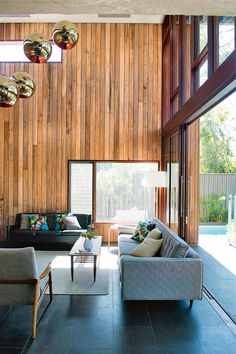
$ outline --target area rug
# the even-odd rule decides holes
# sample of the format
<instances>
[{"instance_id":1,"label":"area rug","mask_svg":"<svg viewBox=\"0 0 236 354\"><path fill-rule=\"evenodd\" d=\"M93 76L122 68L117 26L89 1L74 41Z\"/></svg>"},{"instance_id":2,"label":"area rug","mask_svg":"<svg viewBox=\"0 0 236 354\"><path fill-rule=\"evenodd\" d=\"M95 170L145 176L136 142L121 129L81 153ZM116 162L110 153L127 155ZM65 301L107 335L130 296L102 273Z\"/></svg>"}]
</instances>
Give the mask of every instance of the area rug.
<instances>
[{"instance_id":1,"label":"area rug","mask_svg":"<svg viewBox=\"0 0 236 354\"><path fill-rule=\"evenodd\" d=\"M103 257L107 257L102 250L99 264L97 268L96 281L93 280L93 263L74 263L74 282L71 281L71 258L68 254L68 251L36 251L36 255L38 267L38 271L41 273L48 263L51 262L52 272L53 294L63 295L61 294L92 295L107 295L109 292L109 270L104 261Z\"/></svg>"}]
</instances>

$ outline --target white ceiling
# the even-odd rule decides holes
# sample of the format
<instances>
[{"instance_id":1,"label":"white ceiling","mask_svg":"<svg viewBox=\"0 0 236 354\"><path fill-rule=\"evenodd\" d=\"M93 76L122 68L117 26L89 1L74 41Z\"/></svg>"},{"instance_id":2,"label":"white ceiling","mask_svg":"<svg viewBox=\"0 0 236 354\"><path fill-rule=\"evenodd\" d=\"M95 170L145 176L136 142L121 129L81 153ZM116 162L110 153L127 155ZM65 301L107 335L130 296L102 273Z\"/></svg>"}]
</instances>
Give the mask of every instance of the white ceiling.
<instances>
[{"instance_id":1,"label":"white ceiling","mask_svg":"<svg viewBox=\"0 0 236 354\"><path fill-rule=\"evenodd\" d=\"M10 22L54 22L63 18L77 22L140 22L159 23L163 21L164 15L171 15L175 14L184 15L215 15L236 16L236 0L144 0L96 0L94 1L88 0L0 0L0 21L5 23Z\"/></svg>"}]
</instances>

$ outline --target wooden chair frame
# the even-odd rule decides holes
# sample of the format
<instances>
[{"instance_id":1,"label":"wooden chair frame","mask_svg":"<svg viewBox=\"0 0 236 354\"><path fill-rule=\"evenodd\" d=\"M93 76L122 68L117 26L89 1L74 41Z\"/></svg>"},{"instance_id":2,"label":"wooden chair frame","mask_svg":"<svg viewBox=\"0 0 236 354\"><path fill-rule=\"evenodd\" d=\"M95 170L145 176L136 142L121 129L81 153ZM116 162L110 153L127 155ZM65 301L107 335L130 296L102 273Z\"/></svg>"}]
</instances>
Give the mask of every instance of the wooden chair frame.
<instances>
[{"instance_id":1,"label":"wooden chair frame","mask_svg":"<svg viewBox=\"0 0 236 354\"><path fill-rule=\"evenodd\" d=\"M32 327L32 339L35 339L36 337L37 315L39 307L47 290L48 289L49 289L49 293L50 299L49 303L51 303L52 299L52 284L51 267L51 263L49 263L43 272L42 272L38 278L34 279L12 280L4 280L0 279L0 284L21 284L19 285L28 284L34 284L34 301L33 306ZM48 280L43 288L44 289L40 289L40 285L41 283L48 275Z\"/></svg>"}]
</instances>

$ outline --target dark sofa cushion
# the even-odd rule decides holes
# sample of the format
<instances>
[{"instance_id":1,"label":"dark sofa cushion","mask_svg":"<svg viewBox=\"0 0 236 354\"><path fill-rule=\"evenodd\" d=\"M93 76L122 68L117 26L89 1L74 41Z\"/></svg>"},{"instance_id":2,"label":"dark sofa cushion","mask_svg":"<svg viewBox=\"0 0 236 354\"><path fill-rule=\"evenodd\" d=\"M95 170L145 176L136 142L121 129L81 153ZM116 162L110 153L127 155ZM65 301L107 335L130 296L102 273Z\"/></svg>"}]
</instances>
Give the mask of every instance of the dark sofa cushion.
<instances>
[{"instance_id":1,"label":"dark sofa cushion","mask_svg":"<svg viewBox=\"0 0 236 354\"><path fill-rule=\"evenodd\" d=\"M44 237L50 236L48 237L53 236L60 236L62 234L61 231L53 230L46 231L40 230L36 231L35 230L35 235L38 236L46 236Z\"/></svg>"},{"instance_id":2,"label":"dark sofa cushion","mask_svg":"<svg viewBox=\"0 0 236 354\"><path fill-rule=\"evenodd\" d=\"M91 214L77 214L73 213L74 216L76 216L79 223L82 229L87 229L91 224Z\"/></svg>"},{"instance_id":3,"label":"dark sofa cushion","mask_svg":"<svg viewBox=\"0 0 236 354\"><path fill-rule=\"evenodd\" d=\"M14 234L19 236L20 239L21 235L27 235L31 236L29 235L33 236L35 235L35 231L31 230L26 230L15 229L11 230L12 234L13 232Z\"/></svg>"}]
</instances>

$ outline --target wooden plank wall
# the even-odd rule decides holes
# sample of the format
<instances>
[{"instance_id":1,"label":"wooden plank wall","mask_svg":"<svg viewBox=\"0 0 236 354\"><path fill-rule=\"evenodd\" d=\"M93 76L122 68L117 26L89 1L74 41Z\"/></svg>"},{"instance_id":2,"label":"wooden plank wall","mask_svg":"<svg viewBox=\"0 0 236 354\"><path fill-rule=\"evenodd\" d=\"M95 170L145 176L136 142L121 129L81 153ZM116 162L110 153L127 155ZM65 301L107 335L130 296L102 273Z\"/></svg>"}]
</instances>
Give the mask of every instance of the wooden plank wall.
<instances>
[{"instance_id":1,"label":"wooden plank wall","mask_svg":"<svg viewBox=\"0 0 236 354\"><path fill-rule=\"evenodd\" d=\"M18 64L0 63L0 74L10 75L17 71L22 70L31 73L35 79L37 87L34 96L27 100L19 100L15 107L8 109L0 107L0 240L6 240L6 225L14 223L16 213L29 211L54 212L67 210L68 186L68 160L161 160L161 73L162 29L161 25L145 24L78 24L80 39L74 50L63 52L63 63L33 64ZM50 38L53 24L8 24L4 27L0 24L0 40L21 40L32 31L40 31Z\"/></svg>"},{"instance_id":2,"label":"wooden plank wall","mask_svg":"<svg viewBox=\"0 0 236 354\"><path fill-rule=\"evenodd\" d=\"M187 215L188 219L187 226L186 241L191 244L197 244L198 242L199 232L198 228L199 224L199 199L200 195L199 186L199 161L200 139L199 131L200 121L199 119L188 126L188 147L187 170L188 171L187 178L187 192L188 196L187 205Z\"/></svg>"}]
</instances>

